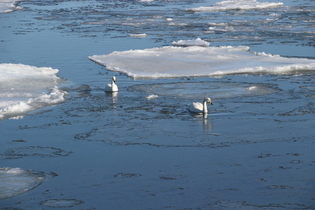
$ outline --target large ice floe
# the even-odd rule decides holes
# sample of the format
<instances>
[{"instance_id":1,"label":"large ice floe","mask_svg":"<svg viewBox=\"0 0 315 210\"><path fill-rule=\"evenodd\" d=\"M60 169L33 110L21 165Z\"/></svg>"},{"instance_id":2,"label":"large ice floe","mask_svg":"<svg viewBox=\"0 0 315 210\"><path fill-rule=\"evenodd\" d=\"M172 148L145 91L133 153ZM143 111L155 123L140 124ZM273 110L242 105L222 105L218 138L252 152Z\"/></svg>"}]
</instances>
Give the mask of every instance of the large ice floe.
<instances>
[{"instance_id":1,"label":"large ice floe","mask_svg":"<svg viewBox=\"0 0 315 210\"><path fill-rule=\"evenodd\" d=\"M255 52L251 52L249 47L245 46L198 47L200 46L183 47L168 46L164 47L139 50L117 51L104 55L98 55L90 56L89 59L101 65L105 66L108 70L120 72L134 78L156 78L200 76L210 76L230 74L249 73L283 73L291 71L308 70L315 70L315 60L296 58L287 58L276 55Z\"/></svg>"},{"instance_id":2,"label":"large ice floe","mask_svg":"<svg viewBox=\"0 0 315 210\"><path fill-rule=\"evenodd\" d=\"M17 2L19 1L7 0L0 0L0 13L6 13L11 12L15 10L19 10L24 8L21 8L23 7L17 6Z\"/></svg>"},{"instance_id":3,"label":"large ice floe","mask_svg":"<svg viewBox=\"0 0 315 210\"><path fill-rule=\"evenodd\" d=\"M25 170L20 168L0 168L0 200L3 199L19 195L20 194L24 193L38 186L45 180L45 176L43 172L38 172L29 170Z\"/></svg>"},{"instance_id":4,"label":"large ice floe","mask_svg":"<svg viewBox=\"0 0 315 210\"><path fill-rule=\"evenodd\" d=\"M20 118L24 115L32 111L48 106L63 102L65 99L66 92L59 89L58 86L61 80L57 75L58 70L47 67L40 67L42 68L21 64L0 64L0 120L11 118Z\"/></svg>"},{"instance_id":5,"label":"large ice floe","mask_svg":"<svg viewBox=\"0 0 315 210\"><path fill-rule=\"evenodd\" d=\"M211 6L205 6L194 8L187 9L187 10L195 12L208 12L219 11L238 10L244 10L263 9L268 8L279 7L283 5L283 3L281 2L274 2L276 3L270 2L259 2L256 0L228 0L224 1L218 2Z\"/></svg>"}]
</instances>

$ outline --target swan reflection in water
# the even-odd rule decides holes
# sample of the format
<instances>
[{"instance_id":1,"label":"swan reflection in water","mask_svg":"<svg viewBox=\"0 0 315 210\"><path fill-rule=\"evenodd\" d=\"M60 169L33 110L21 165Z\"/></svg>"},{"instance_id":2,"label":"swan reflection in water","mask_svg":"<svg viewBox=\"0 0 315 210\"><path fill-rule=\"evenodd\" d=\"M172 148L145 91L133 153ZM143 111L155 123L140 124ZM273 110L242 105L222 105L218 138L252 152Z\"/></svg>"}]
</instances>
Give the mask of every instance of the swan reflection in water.
<instances>
[{"instance_id":1,"label":"swan reflection in water","mask_svg":"<svg viewBox=\"0 0 315 210\"><path fill-rule=\"evenodd\" d=\"M112 104L115 106L116 106L116 104L118 101L118 92L105 92L107 97L111 97L112 101ZM115 108L117 107L113 107Z\"/></svg>"}]
</instances>

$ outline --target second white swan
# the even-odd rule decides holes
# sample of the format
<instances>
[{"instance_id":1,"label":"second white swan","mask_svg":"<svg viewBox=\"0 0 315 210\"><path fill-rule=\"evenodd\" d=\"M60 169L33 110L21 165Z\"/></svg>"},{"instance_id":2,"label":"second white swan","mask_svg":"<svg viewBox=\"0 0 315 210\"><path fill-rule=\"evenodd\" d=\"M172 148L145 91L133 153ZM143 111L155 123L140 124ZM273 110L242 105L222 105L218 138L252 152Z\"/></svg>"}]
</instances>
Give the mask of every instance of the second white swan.
<instances>
[{"instance_id":1,"label":"second white swan","mask_svg":"<svg viewBox=\"0 0 315 210\"><path fill-rule=\"evenodd\" d=\"M118 86L116 84L116 78L117 77L113 76L111 82L111 84L107 84L105 87L105 91L108 92L117 92L118 90Z\"/></svg>"}]
</instances>

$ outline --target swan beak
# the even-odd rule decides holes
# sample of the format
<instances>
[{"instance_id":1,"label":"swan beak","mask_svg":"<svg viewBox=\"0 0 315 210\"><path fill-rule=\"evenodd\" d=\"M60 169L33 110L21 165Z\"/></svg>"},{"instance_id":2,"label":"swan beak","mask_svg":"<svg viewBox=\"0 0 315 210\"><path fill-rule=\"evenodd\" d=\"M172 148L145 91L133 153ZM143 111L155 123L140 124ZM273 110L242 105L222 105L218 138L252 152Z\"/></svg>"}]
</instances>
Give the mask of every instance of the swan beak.
<instances>
[{"instance_id":1,"label":"swan beak","mask_svg":"<svg viewBox=\"0 0 315 210\"><path fill-rule=\"evenodd\" d=\"M214 103L210 102L211 105L214 105L212 104Z\"/></svg>"}]
</instances>

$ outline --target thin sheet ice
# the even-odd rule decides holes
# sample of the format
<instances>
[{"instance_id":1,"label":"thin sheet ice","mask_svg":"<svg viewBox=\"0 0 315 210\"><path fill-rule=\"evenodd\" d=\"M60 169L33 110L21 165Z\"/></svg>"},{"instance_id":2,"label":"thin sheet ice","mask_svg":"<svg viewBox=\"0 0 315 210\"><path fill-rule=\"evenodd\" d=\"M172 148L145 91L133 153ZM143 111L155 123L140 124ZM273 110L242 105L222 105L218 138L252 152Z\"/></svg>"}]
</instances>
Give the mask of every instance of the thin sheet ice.
<instances>
[{"instance_id":1,"label":"thin sheet ice","mask_svg":"<svg viewBox=\"0 0 315 210\"><path fill-rule=\"evenodd\" d=\"M24 193L38 186L45 180L45 176L42 172L38 172L29 170L25 170L20 168L0 168L0 200L3 199L19 195L20 194Z\"/></svg>"},{"instance_id":2,"label":"thin sheet ice","mask_svg":"<svg viewBox=\"0 0 315 210\"><path fill-rule=\"evenodd\" d=\"M283 3L281 2L274 2L276 3L270 2L259 2L256 0L225 0L227 1L222 1L214 4L214 5L208 7L206 6L195 8L188 9L189 11L198 12L208 12L219 11L238 10L243 10L262 9L268 8L279 7L283 5Z\"/></svg>"},{"instance_id":3,"label":"thin sheet ice","mask_svg":"<svg viewBox=\"0 0 315 210\"><path fill-rule=\"evenodd\" d=\"M0 64L0 120L11 118L17 119L22 117L27 113L51 105L60 103L64 101L66 93L58 88L61 79L57 76L58 70L47 67L40 67L42 68L20 64L5 64Z\"/></svg>"},{"instance_id":4,"label":"thin sheet ice","mask_svg":"<svg viewBox=\"0 0 315 210\"><path fill-rule=\"evenodd\" d=\"M164 47L140 50L117 51L104 55L98 55L90 56L89 59L101 65L105 66L108 70L120 72L134 78L146 78L144 77L157 78L199 76L208 76L243 73L257 73L261 72L272 73L280 73L297 70L315 70L315 60L292 58L285 58L278 55L274 55L263 53L251 52L249 47L243 46L200 47L196 46L188 47L181 47L168 46Z\"/></svg>"}]
</instances>

